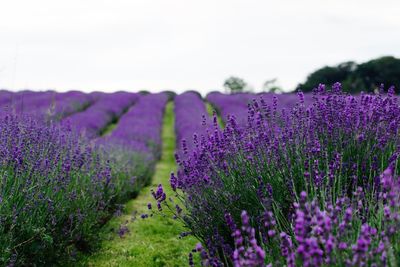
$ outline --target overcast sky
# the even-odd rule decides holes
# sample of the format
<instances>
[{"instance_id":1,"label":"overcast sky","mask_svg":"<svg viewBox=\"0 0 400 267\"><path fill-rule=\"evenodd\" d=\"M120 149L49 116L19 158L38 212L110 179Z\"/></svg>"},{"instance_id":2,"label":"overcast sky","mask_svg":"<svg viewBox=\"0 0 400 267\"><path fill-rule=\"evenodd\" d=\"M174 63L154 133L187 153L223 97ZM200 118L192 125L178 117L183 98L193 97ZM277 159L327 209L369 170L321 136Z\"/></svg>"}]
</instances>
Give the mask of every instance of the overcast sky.
<instances>
[{"instance_id":1,"label":"overcast sky","mask_svg":"<svg viewBox=\"0 0 400 267\"><path fill-rule=\"evenodd\" d=\"M257 0L114 0L107 1L94 0L0 0L0 87L14 90L26 88L35 89L54 89L62 91L69 89L113 91L121 89L138 91L144 89L156 92L165 89L171 89L180 92L186 89L195 89L204 93L211 90L221 89L224 79L232 75L242 77L258 91L266 80L277 78L278 84L289 90L304 80L309 73L325 65L351 60L361 62L384 55L400 56L400 1L340 0L281 0L277 1Z\"/></svg>"}]
</instances>

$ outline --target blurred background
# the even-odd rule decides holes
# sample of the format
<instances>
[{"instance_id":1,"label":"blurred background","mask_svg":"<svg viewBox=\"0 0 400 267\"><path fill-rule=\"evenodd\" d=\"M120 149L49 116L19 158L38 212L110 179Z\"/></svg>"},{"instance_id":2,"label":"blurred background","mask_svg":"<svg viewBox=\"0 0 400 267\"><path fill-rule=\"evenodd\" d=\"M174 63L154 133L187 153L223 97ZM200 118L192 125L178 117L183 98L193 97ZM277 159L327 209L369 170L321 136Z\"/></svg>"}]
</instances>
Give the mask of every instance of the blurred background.
<instances>
[{"instance_id":1,"label":"blurred background","mask_svg":"<svg viewBox=\"0 0 400 267\"><path fill-rule=\"evenodd\" d=\"M37 90L52 89L63 91L74 89L85 91L147 90L153 92L172 90L179 92L189 89L197 90L204 94L213 90L221 90L241 85L245 90L287 92L300 88L308 90L318 82L343 81L350 90L372 90L381 82L400 86L400 58L400 2L387 0L377 1L312 0L292 1L288 0L272 1L250 0L205 0L201 1L179 0L77 0L59 1L41 0L35 1L15 0L2 2L0 9L0 88L12 90L29 89Z\"/></svg>"}]
</instances>

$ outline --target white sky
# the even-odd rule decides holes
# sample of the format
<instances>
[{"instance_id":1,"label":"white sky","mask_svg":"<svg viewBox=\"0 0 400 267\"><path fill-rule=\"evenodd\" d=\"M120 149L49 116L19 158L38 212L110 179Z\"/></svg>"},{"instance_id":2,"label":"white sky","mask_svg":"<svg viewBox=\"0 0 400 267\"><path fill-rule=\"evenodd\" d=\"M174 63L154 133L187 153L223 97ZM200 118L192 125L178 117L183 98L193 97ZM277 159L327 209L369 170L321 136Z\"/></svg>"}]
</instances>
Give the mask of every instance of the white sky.
<instances>
[{"instance_id":1,"label":"white sky","mask_svg":"<svg viewBox=\"0 0 400 267\"><path fill-rule=\"evenodd\" d=\"M400 1L340 0L287 0L273 1L263 0L102 0L0 0L0 87L14 90L26 88L35 89L54 89L62 91L69 89L114 91L119 89L160 91L167 88L180 92L186 89L196 89L204 93L214 89L221 89L224 79L232 75L237 75L259 90L264 81L278 77L278 83L287 90L292 89L312 71L327 64L335 64L349 60L361 62L380 56L389 55L400 57Z\"/></svg>"}]
</instances>

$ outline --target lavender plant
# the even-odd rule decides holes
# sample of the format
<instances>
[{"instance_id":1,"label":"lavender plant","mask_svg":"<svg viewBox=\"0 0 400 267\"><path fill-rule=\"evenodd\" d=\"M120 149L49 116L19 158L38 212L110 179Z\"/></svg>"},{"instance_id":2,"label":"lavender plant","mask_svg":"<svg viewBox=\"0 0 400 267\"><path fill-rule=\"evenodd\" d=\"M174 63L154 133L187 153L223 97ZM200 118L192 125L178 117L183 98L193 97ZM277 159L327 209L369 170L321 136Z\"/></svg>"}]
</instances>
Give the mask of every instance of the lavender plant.
<instances>
[{"instance_id":1,"label":"lavender plant","mask_svg":"<svg viewBox=\"0 0 400 267\"><path fill-rule=\"evenodd\" d=\"M225 214L226 221L231 228L235 246L232 256L232 261L235 266L266 266L267 261L269 265L306 266L397 266L399 260L398 255L399 247L398 242L399 236L398 231L400 226L399 193L400 186L398 177L393 174L393 164L380 175L382 190L375 202L377 215L366 218L365 211L371 208L364 200L365 193L360 186L353 194L353 198L345 197L338 199L335 204L330 203L322 208L318 200L307 201L307 192L301 192L299 202L293 204L295 211L290 231L292 235L282 231L275 220L272 212L265 212L263 228L264 232L260 233L261 241L257 240L254 228L249 223L250 218L244 210L241 215L242 226L238 227L233 221L229 213ZM211 259L204 250L202 256L204 263L209 263Z\"/></svg>"},{"instance_id":2,"label":"lavender plant","mask_svg":"<svg viewBox=\"0 0 400 267\"><path fill-rule=\"evenodd\" d=\"M396 265L399 261L398 237L395 233L398 226L399 215L397 209L399 204L397 191L399 162L397 158L400 152L399 133L400 109L392 87L387 94L353 96L342 93L341 86L337 82L330 91L321 84L315 91L310 104L306 106L303 93L298 93L298 103L292 108L280 109L274 100L271 107L265 100L255 101L249 106L247 127L239 127L231 116L224 131L216 128L203 138L188 158L180 161L178 174L171 176L171 185L185 208L174 209L175 216L181 219L193 234L202 241L204 248L198 248L206 265L261 266L268 263L292 266L348 265L353 266L376 264ZM158 206L166 202L167 197L157 197ZM235 226L242 221L242 227Z\"/></svg>"},{"instance_id":3,"label":"lavender plant","mask_svg":"<svg viewBox=\"0 0 400 267\"><path fill-rule=\"evenodd\" d=\"M245 125L247 121L247 114L248 104L257 96L250 93L248 93L225 94L218 92L212 92L206 96L207 101L211 103L221 116L223 121L226 122L228 121L230 116L234 116L236 121L240 125Z\"/></svg>"},{"instance_id":4,"label":"lavender plant","mask_svg":"<svg viewBox=\"0 0 400 267\"><path fill-rule=\"evenodd\" d=\"M102 131L107 125L111 123L117 118L136 101L138 100L139 95L125 92L116 92L118 93L106 94L99 94L98 99L96 102L83 112L76 113L68 117L61 122L63 125L67 125L71 127L75 130L82 133L89 139L94 138L102 133Z\"/></svg>"},{"instance_id":5,"label":"lavender plant","mask_svg":"<svg viewBox=\"0 0 400 267\"><path fill-rule=\"evenodd\" d=\"M236 123L240 126L246 126L248 117L248 107L252 102L255 98L258 102L262 98L265 103L270 106L276 105L278 110L283 109L281 108L289 109L293 108L297 101L296 95L291 93L284 94L264 93L255 94L249 93L225 94L218 92L213 92L208 94L206 98L214 107L219 113L224 121L228 121L230 116L234 116ZM311 94L304 94L304 103L307 107L312 100Z\"/></svg>"},{"instance_id":6,"label":"lavender plant","mask_svg":"<svg viewBox=\"0 0 400 267\"><path fill-rule=\"evenodd\" d=\"M169 96L165 93L158 93L156 94L149 94L140 97L139 101L126 112L119 120L118 125L106 139L107 141L117 140L117 142L125 142L127 146L134 150L149 153L154 156L154 160L160 158L161 144L161 132L164 110Z\"/></svg>"},{"instance_id":7,"label":"lavender plant","mask_svg":"<svg viewBox=\"0 0 400 267\"><path fill-rule=\"evenodd\" d=\"M48 119L59 120L73 113L80 111L90 105L94 100L92 96L93 95L81 93L83 92L72 91L64 93L57 93L52 91L38 92L25 91L14 93L6 91L2 91L0 94L1 99L0 102L0 115L6 115L10 112L18 114L27 113L32 116L33 115L40 117L44 117Z\"/></svg>"},{"instance_id":8,"label":"lavender plant","mask_svg":"<svg viewBox=\"0 0 400 267\"><path fill-rule=\"evenodd\" d=\"M204 103L200 96L196 93L190 91L176 96L174 100L175 102L174 108L175 114L175 128L177 147L177 157L186 157L195 147L198 141L197 138L202 135L206 135L206 130L210 128L212 124L209 117Z\"/></svg>"},{"instance_id":9,"label":"lavender plant","mask_svg":"<svg viewBox=\"0 0 400 267\"><path fill-rule=\"evenodd\" d=\"M84 250L88 248L95 237L99 224L108 213L110 206L112 186L111 172L107 163L102 161L100 156L73 133L56 125L46 125L39 120L13 115L8 115L0 119L0 228L0 265L41 265L53 263L72 255L77 249Z\"/></svg>"},{"instance_id":10,"label":"lavender plant","mask_svg":"<svg viewBox=\"0 0 400 267\"><path fill-rule=\"evenodd\" d=\"M58 94L53 92L37 93L29 92L5 94L9 98L4 105L14 105L18 102L20 107L13 106L12 110L5 110L0 118L0 204L0 265L45 265L58 263L64 259L68 259L79 250L88 250L95 246L98 237L97 232L113 213L127 199L135 196L142 187L149 183L159 151L161 143L160 139L163 111L168 98L165 94L147 95L125 115L123 110L137 100L139 95L121 92L109 95L100 93L95 93L88 95L77 92ZM121 119L113 132L109 135L86 140L77 129L89 129L92 134L86 137L96 137L105 125L121 115ZM73 104L77 102L84 102L88 99L96 103L82 113L77 113L61 123L52 120L43 120L50 115L53 120L56 113L62 118L76 110ZM28 108L32 117L24 116Z\"/></svg>"},{"instance_id":11,"label":"lavender plant","mask_svg":"<svg viewBox=\"0 0 400 267\"><path fill-rule=\"evenodd\" d=\"M164 109L168 99L167 94L162 93L158 94L150 94L139 98L137 103L130 108L125 114L121 116L116 127L109 135L98 138L94 141L99 148L110 162L112 174L115 179L113 186L115 193L113 197L117 203L121 203L137 194L141 188L149 183L153 173L156 161L161 151L161 132Z\"/></svg>"}]
</instances>

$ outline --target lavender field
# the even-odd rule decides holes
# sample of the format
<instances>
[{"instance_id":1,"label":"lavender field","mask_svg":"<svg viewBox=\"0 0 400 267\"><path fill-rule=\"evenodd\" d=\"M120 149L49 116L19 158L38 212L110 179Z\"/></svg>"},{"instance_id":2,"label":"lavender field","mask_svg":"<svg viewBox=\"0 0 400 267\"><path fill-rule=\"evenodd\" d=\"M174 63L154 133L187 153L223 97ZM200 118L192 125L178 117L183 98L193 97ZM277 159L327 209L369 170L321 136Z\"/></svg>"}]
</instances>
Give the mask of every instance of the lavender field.
<instances>
[{"instance_id":1,"label":"lavender field","mask_svg":"<svg viewBox=\"0 0 400 267\"><path fill-rule=\"evenodd\" d=\"M376 93L351 95L342 91L341 84L337 83L330 88L321 85L309 93L246 93L228 94L213 92L205 96L193 91L177 94L169 92L155 93L116 92L112 93L70 91L65 93L24 91L18 92L0 91L0 266L310 266L400 266L400 170L400 106L393 86Z\"/></svg>"}]
</instances>

